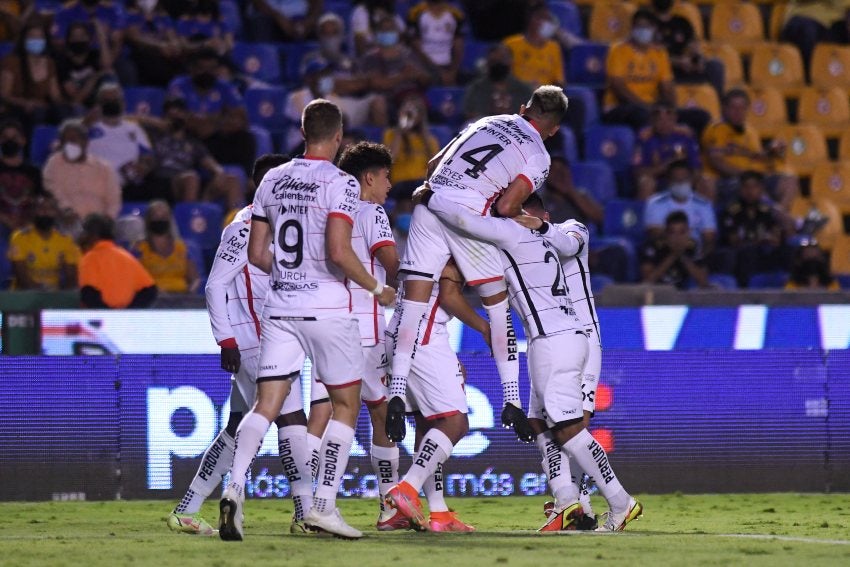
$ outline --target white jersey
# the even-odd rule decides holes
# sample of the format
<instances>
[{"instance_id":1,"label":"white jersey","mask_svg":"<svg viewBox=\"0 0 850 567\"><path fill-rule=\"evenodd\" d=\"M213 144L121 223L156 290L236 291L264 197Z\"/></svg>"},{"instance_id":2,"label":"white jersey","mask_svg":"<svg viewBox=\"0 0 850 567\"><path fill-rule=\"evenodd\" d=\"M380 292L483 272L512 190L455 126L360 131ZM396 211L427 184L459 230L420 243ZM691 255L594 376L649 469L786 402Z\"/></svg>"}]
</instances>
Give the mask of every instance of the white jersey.
<instances>
[{"instance_id":1,"label":"white jersey","mask_svg":"<svg viewBox=\"0 0 850 567\"><path fill-rule=\"evenodd\" d=\"M448 334L447 324L453 317L440 306L439 297L439 285L434 285L429 299L428 306L422 318L422 329L420 342L423 346L429 344L432 335L444 334ZM400 287L397 294L397 301L394 313L385 333L389 336L394 336L397 332L402 312L403 286Z\"/></svg>"},{"instance_id":2,"label":"white jersey","mask_svg":"<svg viewBox=\"0 0 850 567\"><path fill-rule=\"evenodd\" d=\"M252 206L247 206L237 213L233 220L223 231L220 242L205 289L206 301L214 337L218 344L234 338L241 352L250 355L258 354L260 335L260 321L269 285L269 276L248 262L248 243L251 226Z\"/></svg>"},{"instance_id":3,"label":"white jersey","mask_svg":"<svg viewBox=\"0 0 850 567\"><path fill-rule=\"evenodd\" d=\"M375 257L375 252L385 246L396 246L387 214L381 206L373 203L363 202L356 216L352 237L352 247L366 271L372 275L378 282L386 283L386 271L383 266ZM351 293L353 312L358 318L362 346L374 346L383 342L386 325L385 316L385 308L379 304L376 297L353 281L349 281L348 285Z\"/></svg>"},{"instance_id":4,"label":"white jersey","mask_svg":"<svg viewBox=\"0 0 850 567\"><path fill-rule=\"evenodd\" d=\"M274 259L272 268L271 287L266 303L266 310L270 315L306 319L317 319L345 316L351 314L351 298L343 272L328 259L326 251L326 228L329 217L343 218L353 226L355 216L360 206L358 181L326 160L303 158L296 158L269 171L258 188L254 201L253 219L257 222L268 222L273 236Z\"/></svg>"},{"instance_id":5,"label":"white jersey","mask_svg":"<svg viewBox=\"0 0 850 567\"><path fill-rule=\"evenodd\" d=\"M498 115L483 118L471 124L450 143L429 180L433 192L448 195L450 200L468 208L475 214L486 215L495 199L511 182L520 177L525 178L532 191L540 190L547 176L551 160L540 135L526 119L518 115Z\"/></svg>"},{"instance_id":6,"label":"white jersey","mask_svg":"<svg viewBox=\"0 0 850 567\"><path fill-rule=\"evenodd\" d=\"M595 331L595 340L601 342L601 338L593 293L590 281L589 262L588 263L590 237L586 226L572 218L562 223L553 225L558 232L564 235L571 231L579 234L584 239L584 245L578 254L567 256L561 255L563 269L570 297L577 315L585 329ZM558 249L558 239L554 242L548 232L543 236Z\"/></svg>"}]
</instances>

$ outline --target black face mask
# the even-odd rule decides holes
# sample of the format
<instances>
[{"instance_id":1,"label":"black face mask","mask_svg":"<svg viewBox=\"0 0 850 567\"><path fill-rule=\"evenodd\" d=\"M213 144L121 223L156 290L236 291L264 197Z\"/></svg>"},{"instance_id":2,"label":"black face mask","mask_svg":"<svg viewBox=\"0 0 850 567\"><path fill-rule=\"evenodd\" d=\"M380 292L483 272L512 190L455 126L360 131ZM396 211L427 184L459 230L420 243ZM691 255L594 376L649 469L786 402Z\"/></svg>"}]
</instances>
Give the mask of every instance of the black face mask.
<instances>
[{"instance_id":1,"label":"black face mask","mask_svg":"<svg viewBox=\"0 0 850 567\"><path fill-rule=\"evenodd\" d=\"M120 116L122 113L122 106L120 102L112 100L108 100L101 103L101 111L104 116L112 118Z\"/></svg>"},{"instance_id":2,"label":"black face mask","mask_svg":"<svg viewBox=\"0 0 850 567\"><path fill-rule=\"evenodd\" d=\"M0 145L0 151L3 157L17 157L21 152L23 148L16 140L4 140Z\"/></svg>"},{"instance_id":3,"label":"black face mask","mask_svg":"<svg viewBox=\"0 0 850 567\"><path fill-rule=\"evenodd\" d=\"M673 0L652 0L652 4L655 10L660 13L665 13L670 10L673 4Z\"/></svg>"},{"instance_id":4,"label":"black face mask","mask_svg":"<svg viewBox=\"0 0 850 567\"><path fill-rule=\"evenodd\" d=\"M84 41L74 41L67 44L69 50L72 54L79 55L83 55L89 52L90 48L90 42Z\"/></svg>"},{"instance_id":5,"label":"black face mask","mask_svg":"<svg viewBox=\"0 0 850 567\"><path fill-rule=\"evenodd\" d=\"M205 72L193 76L192 81L195 86L200 89L205 90L211 89L216 83L216 78L215 74Z\"/></svg>"},{"instance_id":6,"label":"black face mask","mask_svg":"<svg viewBox=\"0 0 850 567\"><path fill-rule=\"evenodd\" d=\"M174 131L180 131L186 128L186 120L181 117L179 118L171 118L170 121L171 126Z\"/></svg>"},{"instance_id":7,"label":"black face mask","mask_svg":"<svg viewBox=\"0 0 850 567\"><path fill-rule=\"evenodd\" d=\"M85 6L90 7L91 7L95 6L99 4L100 0L82 0L82 2Z\"/></svg>"},{"instance_id":8,"label":"black face mask","mask_svg":"<svg viewBox=\"0 0 850 567\"><path fill-rule=\"evenodd\" d=\"M167 234L169 232L171 224L169 220L153 220L148 223L148 229L152 234L161 235Z\"/></svg>"},{"instance_id":9,"label":"black face mask","mask_svg":"<svg viewBox=\"0 0 850 567\"><path fill-rule=\"evenodd\" d=\"M820 260L814 259L810 259L802 262L800 266L799 273L804 279L804 280L812 276L816 276L820 279L823 279L826 271L825 266Z\"/></svg>"},{"instance_id":10,"label":"black face mask","mask_svg":"<svg viewBox=\"0 0 850 567\"><path fill-rule=\"evenodd\" d=\"M494 63L488 66L488 76L491 81L498 82L504 80L508 76L510 72L510 68L507 64L503 63Z\"/></svg>"},{"instance_id":11,"label":"black face mask","mask_svg":"<svg viewBox=\"0 0 850 567\"><path fill-rule=\"evenodd\" d=\"M36 228L40 231L49 231L54 227L55 223L55 218L51 216L35 216L33 219L33 223Z\"/></svg>"}]
</instances>

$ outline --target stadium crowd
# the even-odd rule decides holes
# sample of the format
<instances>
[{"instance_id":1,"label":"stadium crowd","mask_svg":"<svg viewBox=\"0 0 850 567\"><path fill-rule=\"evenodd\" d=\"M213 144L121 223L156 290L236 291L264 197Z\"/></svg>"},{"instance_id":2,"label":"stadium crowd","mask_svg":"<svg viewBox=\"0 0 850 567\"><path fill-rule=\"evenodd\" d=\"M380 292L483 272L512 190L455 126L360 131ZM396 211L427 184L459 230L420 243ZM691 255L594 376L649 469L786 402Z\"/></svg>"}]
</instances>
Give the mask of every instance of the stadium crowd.
<instances>
[{"instance_id":1,"label":"stadium crowd","mask_svg":"<svg viewBox=\"0 0 850 567\"><path fill-rule=\"evenodd\" d=\"M657 0L647 3L550 0L239 0L2 0L0 12L0 287L49 290L78 288L105 274L85 273L100 240L111 240L131 253L161 293L194 293L203 289L222 228L246 201L253 161L262 154L304 152L298 119L313 98L328 98L343 110L347 142L366 139L385 143L393 155L392 188L387 207L398 241L403 244L412 213L411 193L425 175L427 161L467 123L486 115L516 112L539 84L563 85L571 103L560 134L546 143L553 161L543 194L554 223L573 217L587 224L595 239L590 259L597 291L612 282L664 283L683 288L837 288L850 282L850 44L850 1L700 2ZM137 288L114 303L83 293L88 305L148 305L147 280L141 278Z\"/></svg>"}]
</instances>

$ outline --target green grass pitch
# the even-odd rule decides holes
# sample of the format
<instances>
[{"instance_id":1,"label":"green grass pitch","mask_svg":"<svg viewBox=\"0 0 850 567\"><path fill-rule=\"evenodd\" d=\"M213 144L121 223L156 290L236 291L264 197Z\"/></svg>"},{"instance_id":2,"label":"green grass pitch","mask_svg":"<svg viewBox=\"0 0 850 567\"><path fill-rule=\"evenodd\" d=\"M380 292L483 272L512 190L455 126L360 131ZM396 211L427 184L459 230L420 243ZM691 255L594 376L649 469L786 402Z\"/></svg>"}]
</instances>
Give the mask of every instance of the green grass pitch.
<instances>
[{"instance_id":1,"label":"green grass pitch","mask_svg":"<svg viewBox=\"0 0 850 567\"><path fill-rule=\"evenodd\" d=\"M647 565L748 565L850 566L850 494L801 494L673 495L639 495L645 507L645 515L621 534L592 533L541 535L534 532L544 521L541 497L468 498L448 500L463 518L479 529L473 534L379 533L374 530L377 500L340 500L343 517L367 534L361 541L343 541L325 537L288 534L291 501L249 501L246 506L245 539L242 543L170 533L164 521L174 502L154 501L0 503L0 565L78 566L155 565L204 566L395 566L538 566L590 564ZM211 524L217 520L216 502L209 500L202 511ZM593 497L599 511L605 505Z\"/></svg>"}]
</instances>

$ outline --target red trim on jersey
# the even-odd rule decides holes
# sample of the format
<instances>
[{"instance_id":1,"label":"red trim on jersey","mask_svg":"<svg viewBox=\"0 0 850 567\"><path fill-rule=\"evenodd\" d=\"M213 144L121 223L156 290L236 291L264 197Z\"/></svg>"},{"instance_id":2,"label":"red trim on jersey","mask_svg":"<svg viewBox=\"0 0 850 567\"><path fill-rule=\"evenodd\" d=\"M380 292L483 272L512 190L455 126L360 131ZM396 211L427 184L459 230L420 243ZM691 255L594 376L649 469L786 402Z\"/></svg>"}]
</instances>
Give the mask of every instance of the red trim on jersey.
<instances>
[{"instance_id":1,"label":"red trim on jersey","mask_svg":"<svg viewBox=\"0 0 850 567\"><path fill-rule=\"evenodd\" d=\"M247 263L243 268L243 272L245 276L246 284L246 292L248 308L254 322L256 332L258 339L260 336L260 323L254 308L254 300L252 290L250 275Z\"/></svg>"},{"instance_id":2,"label":"red trim on jersey","mask_svg":"<svg viewBox=\"0 0 850 567\"><path fill-rule=\"evenodd\" d=\"M503 276L497 276L488 278L470 281L467 282L467 285L472 286L488 283L501 280L505 277Z\"/></svg>"},{"instance_id":3,"label":"red trim on jersey","mask_svg":"<svg viewBox=\"0 0 850 567\"><path fill-rule=\"evenodd\" d=\"M306 160L327 161L331 161L327 159L328 158L318 156L314 156L305 154L305 155L301 158Z\"/></svg>"},{"instance_id":4,"label":"red trim on jersey","mask_svg":"<svg viewBox=\"0 0 850 567\"><path fill-rule=\"evenodd\" d=\"M435 318L436 313L440 303L438 298L436 299L428 319L428 323L421 343L423 347L428 344L430 339L430 335L434 324Z\"/></svg>"},{"instance_id":5,"label":"red trim on jersey","mask_svg":"<svg viewBox=\"0 0 850 567\"><path fill-rule=\"evenodd\" d=\"M368 408L372 408L376 407L380 405L387 399L385 395L378 400L374 401L366 400L364 399L363 401Z\"/></svg>"},{"instance_id":6,"label":"red trim on jersey","mask_svg":"<svg viewBox=\"0 0 850 567\"><path fill-rule=\"evenodd\" d=\"M377 250L383 247L390 246L395 246L395 242L391 240L387 240L383 241L379 241L372 246L370 250L370 254L374 254L376 250Z\"/></svg>"},{"instance_id":7,"label":"red trim on jersey","mask_svg":"<svg viewBox=\"0 0 850 567\"><path fill-rule=\"evenodd\" d=\"M363 380L359 379L346 383L338 385L330 385L320 381L318 378L316 382L321 382L325 387L326 389L331 390L341 389L361 383Z\"/></svg>"},{"instance_id":8,"label":"red trim on jersey","mask_svg":"<svg viewBox=\"0 0 850 567\"><path fill-rule=\"evenodd\" d=\"M239 348L235 338L231 337L218 342L218 345L222 348Z\"/></svg>"},{"instance_id":9,"label":"red trim on jersey","mask_svg":"<svg viewBox=\"0 0 850 567\"><path fill-rule=\"evenodd\" d=\"M374 339L377 345L378 339L379 328L378 319L378 310L379 305L378 301L377 296L373 296L373 304L372 308ZM370 274L374 276L375 270L375 259L373 254L370 258L371 263L370 266Z\"/></svg>"},{"instance_id":10,"label":"red trim on jersey","mask_svg":"<svg viewBox=\"0 0 850 567\"><path fill-rule=\"evenodd\" d=\"M487 216L487 215L491 208L493 203L498 199L501 194L501 191L488 198L482 211L480 216Z\"/></svg>"},{"instance_id":11,"label":"red trim on jersey","mask_svg":"<svg viewBox=\"0 0 850 567\"><path fill-rule=\"evenodd\" d=\"M353 219L349 216L343 213L339 212L332 212L328 214L328 219L333 218L340 218L346 221L353 226L354 224Z\"/></svg>"},{"instance_id":12,"label":"red trim on jersey","mask_svg":"<svg viewBox=\"0 0 850 567\"><path fill-rule=\"evenodd\" d=\"M425 416L425 420L431 421L452 416L463 413L459 410L453 410L451 411L437 414L430 416Z\"/></svg>"},{"instance_id":13,"label":"red trim on jersey","mask_svg":"<svg viewBox=\"0 0 850 567\"><path fill-rule=\"evenodd\" d=\"M522 179L526 181L529 187L529 193L532 193L534 190L534 185L531 181L527 176L523 174L519 174L517 178L518 179Z\"/></svg>"}]
</instances>

